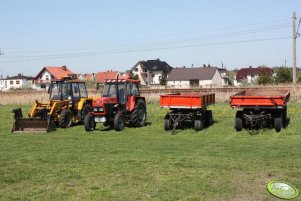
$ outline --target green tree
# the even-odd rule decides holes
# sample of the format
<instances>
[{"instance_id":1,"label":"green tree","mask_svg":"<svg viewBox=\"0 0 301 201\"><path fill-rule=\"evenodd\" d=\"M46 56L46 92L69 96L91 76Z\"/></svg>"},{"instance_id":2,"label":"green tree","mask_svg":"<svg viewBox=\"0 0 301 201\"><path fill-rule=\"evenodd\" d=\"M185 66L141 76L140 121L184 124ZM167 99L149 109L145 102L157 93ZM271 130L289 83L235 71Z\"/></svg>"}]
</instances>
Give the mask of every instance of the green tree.
<instances>
[{"instance_id":1,"label":"green tree","mask_svg":"<svg viewBox=\"0 0 301 201\"><path fill-rule=\"evenodd\" d=\"M162 77L161 75L159 82L160 80L160 85L166 85L167 80L167 76L166 73L163 72L162 75Z\"/></svg>"},{"instance_id":2,"label":"green tree","mask_svg":"<svg viewBox=\"0 0 301 201\"><path fill-rule=\"evenodd\" d=\"M261 69L261 71L257 80L257 84L261 85L265 85L273 82L272 81L272 80L268 74L265 68Z\"/></svg>"},{"instance_id":3,"label":"green tree","mask_svg":"<svg viewBox=\"0 0 301 201\"><path fill-rule=\"evenodd\" d=\"M275 82L278 83L285 83L292 82L292 74L289 68L283 67L279 67L276 72Z\"/></svg>"}]
</instances>

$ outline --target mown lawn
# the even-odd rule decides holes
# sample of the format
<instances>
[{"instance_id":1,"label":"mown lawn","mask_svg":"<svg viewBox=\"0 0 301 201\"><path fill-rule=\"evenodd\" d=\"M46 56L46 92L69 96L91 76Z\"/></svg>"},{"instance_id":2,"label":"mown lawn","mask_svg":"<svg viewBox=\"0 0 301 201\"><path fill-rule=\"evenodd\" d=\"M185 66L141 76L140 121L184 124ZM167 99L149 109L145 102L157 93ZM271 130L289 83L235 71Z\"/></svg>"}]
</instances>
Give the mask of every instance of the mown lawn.
<instances>
[{"instance_id":1,"label":"mown lawn","mask_svg":"<svg viewBox=\"0 0 301 201\"><path fill-rule=\"evenodd\" d=\"M11 110L14 106L0 106L0 121L1 125L0 142L0 200L149 200L217 200L221 201L230 200L278 200L266 191L266 184L271 180L282 180L293 184L301 191L301 105L290 104L288 109L291 120L288 128L277 133L273 130L263 130L250 134L247 130L237 133L234 129L234 119L235 111L227 104L218 104L210 107L213 111L215 122L213 126L199 132L189 129L178 131L174 136L163 130L163 118L167 110L161 109L158 104L148 104L148 117L149 125L142 128L126 128L123 132L103 131L99 124L97 132L85 133L83 126L74 127L46 134L11 134L10 130L13 123ZM23 109L28 110L29 106Z\"/></svg>"}]
</instances>

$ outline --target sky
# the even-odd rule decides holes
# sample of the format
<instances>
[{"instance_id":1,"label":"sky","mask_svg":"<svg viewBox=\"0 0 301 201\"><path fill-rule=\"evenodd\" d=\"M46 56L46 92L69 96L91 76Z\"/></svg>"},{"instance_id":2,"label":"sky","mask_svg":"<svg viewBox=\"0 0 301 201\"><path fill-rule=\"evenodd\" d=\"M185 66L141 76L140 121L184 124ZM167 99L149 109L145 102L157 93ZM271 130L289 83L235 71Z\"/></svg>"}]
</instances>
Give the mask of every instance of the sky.
<instances>
[{"instance_id":1,"label":"sky","mask_svg":"<svg viewBox=\"0 0 301 201\"><path fill-rule=\"evenodd\" d=\"M76 73L90 73L111 70L124 71L132 68L140 60L159 59L165 61L173 67L199 67L205 64L230 69L238 69L243 67L265 65L272 67L284 65L292 66L292 13L296 12L296 25L298 25L301 14L301 0L295 0L192 0L71 0L0 0L0 17L1 21L0 38L0 74L4 76L22 73L29 76L35 76L45 66L66 66ZM297 66L301 66L301 38L297 38Z\"/></svg>"}]
</instances>

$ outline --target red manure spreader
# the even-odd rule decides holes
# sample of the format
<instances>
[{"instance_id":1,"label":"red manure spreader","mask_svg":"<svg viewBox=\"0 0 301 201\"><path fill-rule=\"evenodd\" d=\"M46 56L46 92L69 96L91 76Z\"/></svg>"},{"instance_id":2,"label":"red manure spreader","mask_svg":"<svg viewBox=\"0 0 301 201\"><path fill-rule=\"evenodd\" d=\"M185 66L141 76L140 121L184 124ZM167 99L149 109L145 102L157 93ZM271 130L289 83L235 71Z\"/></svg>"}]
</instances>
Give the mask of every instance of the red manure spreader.
<instances>
[{"instance_id":1,"label":"red manure spreader","mask_svg":"<svg viewBox=\"0 0 301 201\"><path fill-rule=\"evenodd\" d=\"M192 125L196 131L202 130L205 126L209 126L213 124L213 118L212 111L207 109L208 106L215 103L215 93L178 93L176 94L165 94L160 96L160 106L164 108L168 108L171 110L165 115L164 122L164 128L166 131L171 130L173 134L176 128Z\"/></svg>"},{"instance_id":2,"label":"red manure spreader","mask_svg":"<svg viewBox=\"0 0 301 201\"><path fill-rule=\"evenodd\" d=\"M288 123L287 112L287 102L289 101L290 93L288 90L271 90L267 91L259 90L245 90L230 96L230 104L232 108L239 108L243 109L236 112L235 123L235 129L240 132L244 128L257 129L267 127L275 127L276 132L280 132L282 128L286 127Z\"/></svg>"}]
</instances>

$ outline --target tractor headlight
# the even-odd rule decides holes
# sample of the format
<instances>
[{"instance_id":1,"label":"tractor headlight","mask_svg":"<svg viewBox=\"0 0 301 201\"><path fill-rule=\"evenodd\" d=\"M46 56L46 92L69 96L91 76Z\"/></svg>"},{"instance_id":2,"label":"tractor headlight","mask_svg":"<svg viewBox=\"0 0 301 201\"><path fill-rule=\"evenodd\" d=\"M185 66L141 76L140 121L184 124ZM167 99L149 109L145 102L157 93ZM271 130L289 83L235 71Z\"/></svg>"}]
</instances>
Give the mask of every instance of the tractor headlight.
<instances>
[{"instance_id":1,"label":"tractor headlight","mask_svg":"<svg viewBox=\"0 0 301 201\"><path fill-rule=\"evenodd\" d=\"M93 110L95 112L103 112L104 111L102 107L94 107Z\"/></svg>"}]
</instances>

